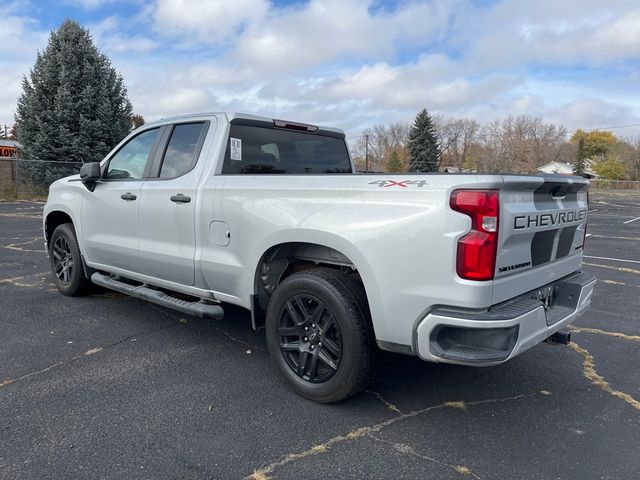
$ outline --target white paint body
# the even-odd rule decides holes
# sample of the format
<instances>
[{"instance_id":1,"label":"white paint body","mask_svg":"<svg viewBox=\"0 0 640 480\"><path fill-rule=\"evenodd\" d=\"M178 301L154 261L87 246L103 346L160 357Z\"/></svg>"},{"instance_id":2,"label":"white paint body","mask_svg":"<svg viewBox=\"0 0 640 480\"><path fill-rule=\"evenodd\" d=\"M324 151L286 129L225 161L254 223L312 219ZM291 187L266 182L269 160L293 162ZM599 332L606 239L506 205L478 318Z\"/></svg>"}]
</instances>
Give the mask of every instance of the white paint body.
<instances>
[{"instance_id":1,"label":"white paint body","mask_svg":"<svg viewBox=\"0 0 640 480\"><path fill-rule=\"evenodd\" d=\"M207 120L211 122L196 167L184 176L166 181L148 180L98 183L93 193L74 177L60 180L52 184L43 217L54 211L66 212L73 221L82 254L89 267L203 298L215 299L251 309L251 295L255 293L256 269L264 253L275 245L293 242L311 243L335 249L351 260L363 281L378 342L405 346L429 361L445 361L418 350L418 326L435 306L443 305L468 309L485 309L579 270L582 251L552 263L483 282L460 279L456 273L456 242L471 229L470 218L449 208L451 191L461 188L500 189L511 183L514 191L501 193L501 203L511 197L511 207L501 207L500 239L509 232L509 208L531 210L531 191L545 181L539 177L491 175L403 174L351 175L224 175L220 173L232 114L209 114L187 117L190 121ZM382 187L371 183L382 179L402 182L410 180L425 181L420 185ZM179 192L191 195L191 204L175 204L167 198ZM119 196L127 191L138 195L138 202L123 202ZM176 120L171 119L143 126L135 133Z\"/></svg>"}]
</instances>

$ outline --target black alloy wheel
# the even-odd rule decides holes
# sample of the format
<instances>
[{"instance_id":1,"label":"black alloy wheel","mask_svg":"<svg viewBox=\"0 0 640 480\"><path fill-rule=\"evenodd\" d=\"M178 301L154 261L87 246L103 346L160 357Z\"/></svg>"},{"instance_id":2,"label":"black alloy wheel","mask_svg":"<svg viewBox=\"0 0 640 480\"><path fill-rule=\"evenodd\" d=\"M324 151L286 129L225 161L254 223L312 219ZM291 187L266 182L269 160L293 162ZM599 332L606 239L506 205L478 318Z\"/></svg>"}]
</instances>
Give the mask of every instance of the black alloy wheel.
<instances>
[{"instance_id":1,"label":"black alloy wheel","mask_svg":"<svg viewBox=\"0 0 640 480\"><path fill-rule=\"evenodd\" d=\"M69 244L64 237L60 236L55 241L52 246L52 250L54 273L61 285L66 286L70 285L74 266L74 261Z\"/></svg>"},{"instance_id":2,"label":"black alloy wheel","mask_svg":"<svg viewBox=\"0 0 640 480\"><path fill-rule=\"evenodd\" d=\"M74 229L72 224L68 223L57 226L53 232L49 241L49 254L53 279L55 285L58 290L65 295L70 296L82 295L90 292L92 283L86 276L82 256L78 244Z\"/></svg>"},{"instance_id":3,"label":"black alloy wheel","mask_svg":"<svg viewBox=\"0 0 640 480\"><path fill-rule=\"evenodd\" d=\"M345 399L361 391L370 380L375 354L374 338L367 299L362 283L357 279L336 269L319 267L292 274L280 282L269 302L266 316L265 331L269 353L274 364L284 379L295 392L304 397L322 403L331 403Z\"/></svg>"},{"instance_id":4,"label":"black alloy wheel","mask_svg":"<svg viewBox=\"0 0 640 480\"><path fill-rule=\"evenodd\" d=\"M278 333L280 337L280 350L287 364L298 377L313 383L322 383L332 377L339 368L342 356L342 338L339 326L334 316L327 308L324 302L311 295L300 294L286 301L281 309Z\"/></svg>"}]
</instances>

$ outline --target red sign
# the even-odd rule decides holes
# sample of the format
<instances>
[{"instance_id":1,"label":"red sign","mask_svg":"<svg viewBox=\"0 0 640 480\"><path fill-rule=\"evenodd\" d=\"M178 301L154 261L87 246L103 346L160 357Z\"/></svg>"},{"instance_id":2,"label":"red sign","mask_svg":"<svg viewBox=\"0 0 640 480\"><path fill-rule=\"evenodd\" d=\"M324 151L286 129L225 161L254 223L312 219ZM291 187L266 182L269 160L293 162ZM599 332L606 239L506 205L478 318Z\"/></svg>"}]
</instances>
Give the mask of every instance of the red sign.
<instances>
[{"instance_id":1,"label":"red sign","mask_svg":"<svg viewBox=\"0 0 640 480\"><path fill-rule=\"evenodd\" d=\"M16 154L16 147L6 146L0 146L0 157L14 157Z\"/></svg>"}]
</instances>

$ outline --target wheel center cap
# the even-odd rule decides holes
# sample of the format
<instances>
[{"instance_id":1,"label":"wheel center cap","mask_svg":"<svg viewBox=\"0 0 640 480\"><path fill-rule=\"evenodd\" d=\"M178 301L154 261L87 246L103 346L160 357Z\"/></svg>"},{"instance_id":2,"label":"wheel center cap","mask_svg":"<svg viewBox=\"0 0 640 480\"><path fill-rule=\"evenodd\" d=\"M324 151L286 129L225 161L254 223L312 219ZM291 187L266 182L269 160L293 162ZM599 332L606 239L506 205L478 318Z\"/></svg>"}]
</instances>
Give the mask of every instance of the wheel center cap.
<instances>
[{"instance_id":1,"label":"wheel center cap","mask_svg":"<svg viewBox=\"0 0 640 480\"><path fill-rule=\"evenodd\" d=\"M309 333L308 340L312 345L317 345L320 341L321 338L319 332L314 329Z\"/></svg>"}]
</instances>

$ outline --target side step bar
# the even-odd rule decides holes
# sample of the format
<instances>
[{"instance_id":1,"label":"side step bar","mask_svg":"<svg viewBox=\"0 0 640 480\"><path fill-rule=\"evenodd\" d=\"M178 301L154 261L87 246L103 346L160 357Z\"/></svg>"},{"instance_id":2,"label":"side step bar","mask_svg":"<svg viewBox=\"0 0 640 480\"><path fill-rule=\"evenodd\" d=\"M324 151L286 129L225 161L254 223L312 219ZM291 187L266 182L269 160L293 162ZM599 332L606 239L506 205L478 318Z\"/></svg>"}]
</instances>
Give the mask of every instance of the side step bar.
<instances>
[{"instance_id":1,"label":"side step bar","mask_svg":"<svg viewBox=\"0 0 640 480\"><path fill-rule=\"evenodd\" d=\"M173 297L161 291L155 290L142 285L140 286L131 285L106 275L96 272L91 277L91 281L96 284L113 290L169 308L179 311L186 314L202 318L209 318L218 320L222 319L224 315L224 311L221 306L202 302L191 302Z\"/></svg>"}]
</instances>

